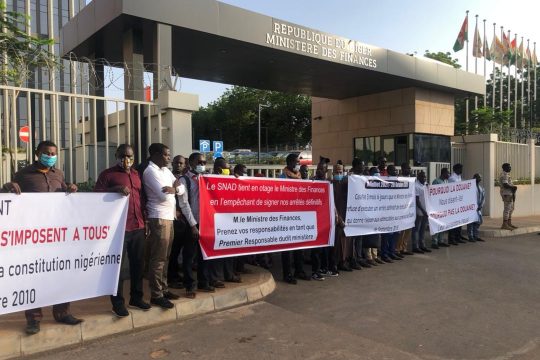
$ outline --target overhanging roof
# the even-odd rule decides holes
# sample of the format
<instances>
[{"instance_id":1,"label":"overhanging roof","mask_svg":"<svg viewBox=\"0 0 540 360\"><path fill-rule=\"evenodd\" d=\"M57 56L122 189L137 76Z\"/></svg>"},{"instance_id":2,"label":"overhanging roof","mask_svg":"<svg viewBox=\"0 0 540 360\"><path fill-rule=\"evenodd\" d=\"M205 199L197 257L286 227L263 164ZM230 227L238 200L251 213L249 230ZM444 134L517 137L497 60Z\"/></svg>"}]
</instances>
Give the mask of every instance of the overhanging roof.
<instances>
[{"instance_id":1,"label":"overhanging roof","mask_svg":"<svg viewBox=\"0 0 540 360\"><path fill-rule=\"evenodd\" d=\"M146 64L152 62L153 44L148 39L148 32L158 23L170 25L172 29L172 65L182 77L330 98L339 99L410 87L419 87L459 94L484 95L485 83L483 76L473 74L439 63L402 54L290 23L212 0L94 0L62 28L61 37L62 55L67 56L70 52L80 58L98 54L112 63L122 63L123 35L126 30L140 31L145 41L143 52Z\"/></svg>"}]
</instances>

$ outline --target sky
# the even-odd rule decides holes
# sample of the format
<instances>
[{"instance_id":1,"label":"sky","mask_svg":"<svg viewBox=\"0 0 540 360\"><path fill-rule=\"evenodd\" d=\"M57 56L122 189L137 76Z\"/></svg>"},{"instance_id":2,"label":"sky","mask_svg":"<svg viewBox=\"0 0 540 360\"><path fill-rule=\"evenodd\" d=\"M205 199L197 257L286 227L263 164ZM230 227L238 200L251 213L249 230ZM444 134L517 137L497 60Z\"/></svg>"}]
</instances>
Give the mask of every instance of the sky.
<instances>
[{"instance_id":1,"label":"sky","mask_svg":"<svg viewBox=\"0 0 540 360\"><path fill-rule=\"evenodd\" d=\"M453 54L452 48L464 19L466 10L469 10L469 53L471 53L475 22L475 15L479 14L480 33L483 37L483 24L482 20L486 19L487 38L490 45L493 37L493 22L500 37L500 26L504 26L505 31L512 30L511 37L518 32L518 46L521 36L531 40L531 53L533 41L537 41L540 53L540 28L534 0L515 0L511 2L498 0L373 0L222 0L222 2L300 25L348 38L371 45L403 53L416 53L421 57L427 49L433 52L450 51L465 69L465 49ZM199 94L201 107L218 99L228 86L223 84L211 83L182 78L180 91ZM469 55L469 71L474 72L474 58ZM483 74L483 60L478 60L478 73ZM488 62L488 70L493 67Z\"/></svg>"}]
</instances>

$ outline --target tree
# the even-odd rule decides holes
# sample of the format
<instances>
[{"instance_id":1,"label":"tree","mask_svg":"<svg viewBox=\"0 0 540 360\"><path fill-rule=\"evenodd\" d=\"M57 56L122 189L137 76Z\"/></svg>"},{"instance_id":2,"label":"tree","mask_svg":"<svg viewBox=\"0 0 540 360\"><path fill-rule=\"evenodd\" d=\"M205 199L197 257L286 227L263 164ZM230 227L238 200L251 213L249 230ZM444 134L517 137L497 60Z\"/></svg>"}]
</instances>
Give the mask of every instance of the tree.
<instances>
[{"instance_id":1,"label":"tree","mask_svg":"<svg viewBox=\"0 0 540 360\"><path fill-rule=\"evenodd\" d=\"M234 86L226 91L219 99L205 107L201 107L198 111L193 114L194 144L199 139L222 139L227 149L242 148L256 148L258 144L258 110L259 104L269 104L269 107L263 107L261 114L261 141L263 148L266 143L266 135L271 146L284 145L294 146L298 144L302 146L308 144L311 138L311 100L308 96L300 95L291 95L273 91L261 90L238 86Z\"/></svg>"},{"instance_id":2,"label":"tree","mask_svg":"<svg viewBox=\"0 0 540 360\"><path fill-rule=\"evenodd\" d=\"M2 65L0 69L0 84L6 85L11 84L18 86L22 86L32 73L33 68L38 67L44 67L50 70L60 67L60 61L47 49L54 44L54 39L43 39L29 35L23 30L28 26L29 18L25 15L17 12L7 11L5 0L0 0L0 25L2 29L0 33L0 53L3 57Z\"/></svg>"},{"instance_id":3,"label":"tree","mask_svg":"<svg viewBox=\"0 0 540 360\"><path fill-rule=\"evenodd\" d=\"M461 66L458 62L457 58L452 59L451 54L450 52L442 53L444 52L431 52L427 49L424 54L424 58L425 57L444 63L452 66L457 69L461 68Z\"/></svg>"}]
</instances>

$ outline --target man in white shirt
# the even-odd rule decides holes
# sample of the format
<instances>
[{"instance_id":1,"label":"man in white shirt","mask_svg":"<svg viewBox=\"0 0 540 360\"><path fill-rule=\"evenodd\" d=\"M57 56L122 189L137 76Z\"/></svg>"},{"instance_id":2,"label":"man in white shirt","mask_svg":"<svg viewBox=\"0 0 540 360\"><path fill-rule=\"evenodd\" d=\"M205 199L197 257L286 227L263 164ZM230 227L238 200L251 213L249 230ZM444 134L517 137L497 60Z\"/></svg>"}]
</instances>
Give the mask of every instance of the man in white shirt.
<instances>
[{"instance_id":1,"label":"man in white shirt","mask_svg":"<svg viewBox=\"0 0 540 360\"><path fill-rule=\"evenodd\" d=\"M149 150L150 156L148 165L143 174L143 184L146 197L146 208L150 231L149 242L149 261L148 265L149 271L148 276L151 293L151 303L169 310L175 306L169 301L180 298L168 290L167 277L168 263L173 237L173 223L176 207L175 195L181 195L185 192L185 188L167 167L171 160L170 149L162 143L155 143L150 145Z\"/></svg>"},{"instance_id":2,"label":"man in white shirt","mask_svg":"<svg viewBox=\"0 0 540 360\"><path fill-rule=\"evenodd\" d=\"M465 243L467 242L462 240L461 227L456 227L448 231L448 243L453 245L457 245L460 243ZM453 165L453 171L451 175L448 180L449 183L458 182L462 182L462 177L463 165L459 163Z\"/></svg>"},{"instance_id":3,"label":"man in white shirt","mask_svg":"<svg viewBox=\"0 0 540 360\"><path fill-rule=\"evenodd\" d=\"M412 231L412 237L413 253L421 253L432 252L425 245L424 238L426 227L428 223L428 215L426 209L424 194L426 187L426 175L424 171L420 171L417 175L417 178L415 182L416 204L416 215L415 226Z\"/></svg>"}]
</instances>

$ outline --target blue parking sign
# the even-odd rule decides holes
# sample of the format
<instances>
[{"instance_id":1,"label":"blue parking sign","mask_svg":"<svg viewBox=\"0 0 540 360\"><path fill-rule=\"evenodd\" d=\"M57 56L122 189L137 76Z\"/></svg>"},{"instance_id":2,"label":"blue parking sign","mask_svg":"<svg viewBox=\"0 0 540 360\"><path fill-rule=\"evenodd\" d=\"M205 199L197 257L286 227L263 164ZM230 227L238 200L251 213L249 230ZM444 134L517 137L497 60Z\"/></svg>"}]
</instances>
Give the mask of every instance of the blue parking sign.
<instances>
[{"instance_id":1,"label":"blue parking sign","mask_svg":"<svg viewBox=\"0 0 540 360\"><path fill-rule=\"evenodd\" d=\"M223 152L223 141L213 141L213 151L215 155L218 154L220 154L216 157L220 157L222 152Z\"/></svg>"},{"instance_id":2,"label":"blue parking sign","mask_svg":"<svg viewBox=\"0 0 540 360\"><path fill-rule=\"evenodd\" d=\"M199 140L199 151L202 153L210 152L210 140L206 140L202 139L203 140Z\"/></svg>"}]
</instances>

